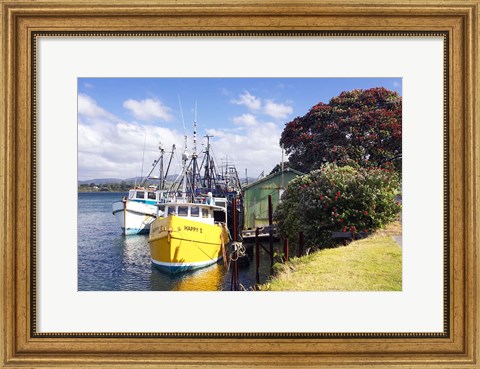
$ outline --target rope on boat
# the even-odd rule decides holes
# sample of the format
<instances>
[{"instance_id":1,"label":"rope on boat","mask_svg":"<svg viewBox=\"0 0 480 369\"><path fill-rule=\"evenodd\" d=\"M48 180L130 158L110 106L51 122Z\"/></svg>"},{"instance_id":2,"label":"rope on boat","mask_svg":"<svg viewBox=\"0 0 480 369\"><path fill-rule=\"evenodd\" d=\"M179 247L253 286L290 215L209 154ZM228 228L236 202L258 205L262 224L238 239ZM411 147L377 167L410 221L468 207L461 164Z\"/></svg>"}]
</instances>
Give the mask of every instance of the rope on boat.
<instances>
[{"instance_id":1,"label":"rope on boat","mask_svg":"<svg viewBox=\"0 0 480 369\"><path fill-rule=\"evenodd\" d=\"M231 246L233 248L230 256L230 260L235 261L236 261L240 258L245 256L246 254L246 249L242 242L232 242Z\"/></svg>"}]
</instances>

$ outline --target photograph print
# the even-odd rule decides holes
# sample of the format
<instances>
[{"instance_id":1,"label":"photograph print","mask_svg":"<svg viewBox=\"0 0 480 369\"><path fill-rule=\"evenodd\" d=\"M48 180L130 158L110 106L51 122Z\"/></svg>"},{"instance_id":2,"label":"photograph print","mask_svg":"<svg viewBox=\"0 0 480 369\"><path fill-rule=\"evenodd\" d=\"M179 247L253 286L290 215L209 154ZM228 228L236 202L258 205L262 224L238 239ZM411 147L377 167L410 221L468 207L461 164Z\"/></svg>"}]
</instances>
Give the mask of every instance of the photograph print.
<instances>
[{"instance_id":1,"label":"photograph print","mask_svg":"<svg viewBox=\"0 0 480 369\"><path fill-rule=\"evenodd\" d=\"M78 78L78 291L242 291L256 293L268 291L402 291L402 79L398 77L379 78Z\"/></svg>"}]
</instances>

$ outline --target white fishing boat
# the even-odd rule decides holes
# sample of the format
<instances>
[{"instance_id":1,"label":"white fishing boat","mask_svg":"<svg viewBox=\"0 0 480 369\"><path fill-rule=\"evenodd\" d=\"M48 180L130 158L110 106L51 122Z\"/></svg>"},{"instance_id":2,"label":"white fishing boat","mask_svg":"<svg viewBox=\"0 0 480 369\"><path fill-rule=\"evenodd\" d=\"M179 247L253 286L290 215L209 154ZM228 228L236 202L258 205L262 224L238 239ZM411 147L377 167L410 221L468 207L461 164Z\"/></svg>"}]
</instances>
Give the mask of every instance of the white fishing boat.
<instances>
[{"instance_id":1,"label":"white fishing boat","mask_svg":"<svg viewBox=\"0 0 480 369\"><path fill-rule=\"evenodd\" d=\"M165 179L171 164L175 149L175 145L173 145L169 162L165 175L163 172L163 162L164 150L160 145L160 157L154 161L151 171L142 182L140 186L135 187L129 191L128 196L119 201L112 203L112 212L125 235L130 235L148 233L150 229L150 224L155 220L157 216L162 216L162 213L158 211L156 204L162 203L168 201L168 190L165 189ZM159 180L159 186L152 186L147 184L149 180ZM157 177L151 175L159 164L160 175Z\"/></svg>"},{"instance_id":2,"label":"white fishing boat","mask_svg":"<svg viewBox=\"0 0 480 369\"><path fill-rule=\"evenodd\" d=\"M167 192L166 190L154 190L151 188L138 187L129 191L128 197L124 198L120 201L114 202L112 205L112 212L125 235L148 233L150 229L150 225L157 217L162 215L161 213L157 213L156 203L157 204L166 200L165 196Z\"/></svg>"}]
</instances>

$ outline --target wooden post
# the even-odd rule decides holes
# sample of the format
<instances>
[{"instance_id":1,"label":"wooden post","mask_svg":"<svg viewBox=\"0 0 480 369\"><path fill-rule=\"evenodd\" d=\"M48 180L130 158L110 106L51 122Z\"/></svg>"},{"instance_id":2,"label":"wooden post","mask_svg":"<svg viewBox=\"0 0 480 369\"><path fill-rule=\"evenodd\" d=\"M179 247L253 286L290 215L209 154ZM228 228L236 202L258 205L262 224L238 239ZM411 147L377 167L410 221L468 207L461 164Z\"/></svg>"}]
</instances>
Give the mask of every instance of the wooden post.
<instances>
[{"instance_id":1,"label":"wooden post","mask_svg":"<svg viewBox=\"0 0 480 369\"><path fill-rule=\"evenodd\" d=\"M234 276L235 276L234 271L234 263L235 263L232 259L231 264L232 268L231 269L231 289L229 290L233 291L234 289L234 283L235 285Z\"/></svg>"},{"instance_id":2,"label":"wooden post","mask_svg":"<svg viewBox=\"0 0 480 369\"><path fill-rule=\"evenodd\" d=\"M288 262L289 260L289 251L288 238L284 238L284 252L285 262Z\"/></svg>"},{"instance_id":3,"label":"wooden post","mask_svg":"<svg viewBox=\"0 0 480 369\"><path fill-rule=\"evenodd\" d=\"M272 196L270 195L268 195L268 212L269 222L269 226L272 226L273 222L273 211L272 200Z\"/></svg>"},{"instance_id":4,"label":"wooden post","mask_svg":"<svg viewBox=\"0 0 480 369\"><path fill-rule=\"evenodd\" d=\"M238 258L236 262L235 260L235 266L234 270L235 274L235 291L238 291L239 289L239 275L238 262ZM238 257L238 251L237 253L237 259Z\"/></svg>"},{"instance_id":5,"label":"wooden post","mask_svg":"<svg viewBox=\"0 0 480 369\"><path fill-rule=\"evenodd\" d=\"M300 231L299 234L298 247L299 245L298 253L298 257L302 256L304 252L304 236L303 231Z\"/></svg>"},{"instance_id":6,"label":"wooden post","mask_svg":"<svg viewBox=\"0 0 480 369\"><path fill-rule=\"evenodd\" d=\"M273 242L273 232L272 228L273 220L273 214L272 199L271 195L268 195L268 206L269 226L269 243L270 263L270 267L272 268L274 263Z\"/></svg>"},{"instance_id":7,"label":"wooden post","mask_svg":"<svg viewBox=\"0 0 480 369\"><path fill-rule=\"evenodd\" d=\"M125 195L122 199L123 205L123 209L124 215L123 213L124 227L124 235L126 235L127 230L126 219L127 201Z\"/></svg>"},{"instance_id":8,"label":"wooden post","mask_svg":"<svg viewBox=\"0 0 480 369\"><path fill-rule=\"evenodd\" d=\"M237 240L237 201L236 197L233 197L232 202L233 220L233 242L236 242Z\"/></svg>"},{"instance_id":9,"label":"wooden post","mask_svg":"<svg viewBox=\"0 0 480 369\"><path fill-rule=\"evenodd\" d=\"M258 241L259 230L260 229L256 228L255 233L255 252L256 270L256 285L259 285L259 239Z\"/></svg>"},{"instance_id":10,"label":"wooden post","mask_svg":"<svg viewBox=\"0 0 480 369\"><path fill-rule=\"evenodd\" d=\"M221 238L221 241L222 253L224 265L225 270L228 272L228 265L226 251L224 239L222 234ZM223 227L226 228L226 224L223 224Z\"/></svg>"}]
</instances>

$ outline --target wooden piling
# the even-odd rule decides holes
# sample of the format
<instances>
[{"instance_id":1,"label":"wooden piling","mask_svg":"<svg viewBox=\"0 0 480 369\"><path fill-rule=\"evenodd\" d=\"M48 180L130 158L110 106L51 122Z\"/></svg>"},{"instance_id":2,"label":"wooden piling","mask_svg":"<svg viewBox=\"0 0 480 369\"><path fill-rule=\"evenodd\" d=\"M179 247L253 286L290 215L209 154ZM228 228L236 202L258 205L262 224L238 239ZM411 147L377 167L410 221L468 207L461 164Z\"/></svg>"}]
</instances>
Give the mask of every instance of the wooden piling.
<instances>
[{"instance_id":1,"label":"wooden piling","mask_svg":"<svg viewBox=\"0 0 480 369\"><path fill-rule=\"evenodd\" d=\"M298 257L302 256L304 252L304 236L303 231L301 231L299 232L298 247L299 245L298 252Z\"/></svg>"},{"instance_id":2,"label":"wooden piling","mask_svg":"<svg viewBox=\"0 0 480 369\"><path fill-rule=\"evenodd\" d=\"M258 238L259 234L259 230L260 229L256 228L255 233L255 252L256 270L256 285L259 285L259 279L260 281L259 274L259 240Z\"/></svg>"},{"instance_id":3,"label":"wooden piling","mask_svg":"<svg viewBox=\"0 0 480 369\"><path fill-rule=\"evenodd\" d=\"M232 201L233 221L233 244L235 248L234 252L235 258L233 265L232 273L234 277L234 291L238 291L239 289L239 274L238 263L239 253L237 247L237 243L236 245L238 232L237 225L238 227L237 220L237 198L233 197Z\"/></svg>"},{"instance_id":4,"label":"wooden piling","mask_svg":"<svg viewBox=\"0 0 480 369\"><path fill-rule=\"evenodd\" d=\"M273 214L272 199L271 195L268 195L268 207L269 227L269 244L270 262L270 266L272 269L274 262L273 241L273 231L272 227L273 223Z\"/></svg>"},{"instance_id":5,"label":"wooden piling","mask_svg":"<svg viewBox=\"0 0 480 369\"><path fill-rule=\"evenodd\" d=\"M289 260L289 251L288 238L284 238L284 254L285 262L288 262Z\"/></svg>"},{"instance_id":6,"label":"wooden piling","mask_svg":"<svg viewBox=\"0 0 480 369\"><path fill-rule=\"evenodd\" d=\"M233 242L236 242L237 240L237 201L236 197L233 197L232 202L233 220Z\"/></svg>"},{"instance_id":7,"label":"wooden piling","mask_svg":"<svg viewBox=\"0 0 480 369\"><path fill-rule=\"evenodd\" d=\"M123 206L123 213L124 227L124 231L123 233L125 237L127 230L126 219L127 201L126 197L125 196L122 198Z\"/></svg>"},{"instance_id":8,"label":"wooden piling","mask_svg":"<svg viewBox=\"0 0 480 369\"><path fill-rule=\"evenodd\" d=\"M231 286L230 290L232 291L234 290L235 282L234 277L235 279L234 267L234 263L235 263L232 259L231 261Z\"/></svg>"},{"instance_id":9,"label":"wooden piling","mask_svg":"<svg viewBox=\"0 0 480 369\"><path fill-rule=\"evenodd\" d=\"M272 226L273 222L273 211L272 200L272 196L270 195L268 195L268 212L269 222L269 226Z\"/></svg>"},{"instance_id":10,"label":"wooden piling","mask_svg":"<svg viewBox=\"0 0 480 369\"><path fill-rule=\"evenodd\" d=\"M239 272L238 265L238 261L239 260L235 261L234 269L235 275L235 291L238 291L239 289ZM238 250L237 252L237 259L238 257Z\"/></svg>"}]
</instances>

